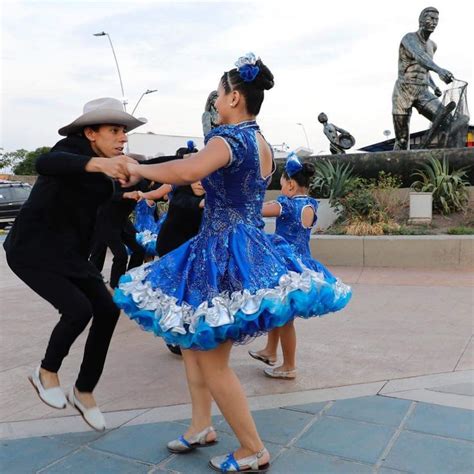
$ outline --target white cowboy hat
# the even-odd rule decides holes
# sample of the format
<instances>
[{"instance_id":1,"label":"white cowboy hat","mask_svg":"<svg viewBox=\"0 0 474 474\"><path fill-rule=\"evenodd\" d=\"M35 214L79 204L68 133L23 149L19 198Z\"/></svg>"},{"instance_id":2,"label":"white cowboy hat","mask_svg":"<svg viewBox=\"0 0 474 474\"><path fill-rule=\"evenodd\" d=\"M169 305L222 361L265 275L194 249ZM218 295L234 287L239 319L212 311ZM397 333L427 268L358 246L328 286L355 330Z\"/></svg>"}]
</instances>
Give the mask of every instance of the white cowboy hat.
<instances>
[{"instance_id":1,"label":"white cowboy hat","mask_svg":"<svg viewBox=\"0 0 474 474\"><path fill-rule=\"evenodd\" d=\"M63 136L67 136L75 133L82 132L83 128L89 125L109 124L113 124L125 126L128 132L148 122L143 118L138 119L129 114L124 112L122 104L118 99L110 98L99 98L86 103L83 108L83 114L71 123L59 129L58 133Z\"/></svg>"}]
</instances>

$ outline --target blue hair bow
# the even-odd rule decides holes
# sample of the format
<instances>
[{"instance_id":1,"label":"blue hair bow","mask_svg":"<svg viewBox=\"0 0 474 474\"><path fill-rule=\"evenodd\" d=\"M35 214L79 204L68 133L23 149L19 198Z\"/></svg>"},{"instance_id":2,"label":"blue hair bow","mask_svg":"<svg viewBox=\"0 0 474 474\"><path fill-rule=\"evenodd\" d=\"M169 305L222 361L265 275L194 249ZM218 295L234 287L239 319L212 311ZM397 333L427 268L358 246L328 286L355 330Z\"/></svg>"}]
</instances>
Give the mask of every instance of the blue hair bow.
<instances>
[{"instance_id":1,"label":"blue hair bow","mask_svg":"<svg viewBox=\"0 0 474 474\"><path fill-rule=\"evenodd\" d=\"M285 166L285 171L288 176L291 177L303 169L303 166L295 152L291 152L288 156L287 159Z\"/></svg>"},{"instance_id":2,"label":"blue hair bow","mask_svg":"<svg viewBox=\"0 0 474 474\"><path fill-rule=\"evenodd\" d=\"M259 73L261 69L256 65L257 59L254 53L247 53L247 54L239 58L235 64L240 76L244 82L253 82Z\"/></svg>"}]
</instances>

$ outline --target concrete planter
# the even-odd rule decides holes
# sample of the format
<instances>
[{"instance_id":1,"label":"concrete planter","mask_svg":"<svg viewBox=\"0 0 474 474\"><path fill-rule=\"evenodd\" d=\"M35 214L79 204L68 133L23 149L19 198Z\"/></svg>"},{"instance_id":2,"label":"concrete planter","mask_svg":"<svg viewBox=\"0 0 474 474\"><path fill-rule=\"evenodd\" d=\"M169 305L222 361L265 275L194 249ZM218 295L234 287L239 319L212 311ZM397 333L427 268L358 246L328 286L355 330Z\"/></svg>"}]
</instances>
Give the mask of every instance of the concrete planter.
<instances>
[{"instance_id":1,"label":"concrete planter","mask_svg":"<svg viewBox=\"0 0 474 474\"><path fill-rule=\"evenodd\" d=\"M319 204L317 212L317 222L314 230L319 231L324 230L331 226L337 219L340 216L336 209L329 204L329 199L317 199Z\"/></svg>"},{"instance_id":2,"label":"concrete planter","mask_svg":"<svg viewBox=\"0 0 474 474\"><path fill-rule=\"evenodd\" d=\"M410 192L409 195L410 204L409 211L409 217L408 224L430 224L432 220L432 193L422 192Z\"/></svg>"},{"instance_id":3,"label":"concrete planter","mask_svg":"<svg viewBox=\"0 0 474 474\"><path fill-rule=\"evenodd\" d=\"M335 222L339 215L336 209L329 205L329 199L317 199L318 203L319 203L317 213L317 222L313 232L324 230L326 229ZM266 233L274 233L275 229L275 218L263 218L265 225L264 229Z\"/></svg>"},{"instance_id":4,"label":"concrete planter","mask_svg":"<svg viewBox=\"0 0 474 474\"><path fill-rule=\"evenodd\" d=\"M310 245L313 257L326 265L335 266L388 267L407 268L411 267L428 268L474 268L474 237L470 235L461 235L457 236L447 235L399 236L357 236L335 235L319 235L311 237Z\"/></svg>"},{"instance_id":5,"label":"concrete planter","mask_svg":"<svg viewBox=\"0 0 474 474\"><path fill-rule=\"evenodd\" d=\"M269 234L273 234L275 232L276 222L276 218L272 217L264 217L263 219L265 223L264 232Z\"/></svg>"}]
</instances>

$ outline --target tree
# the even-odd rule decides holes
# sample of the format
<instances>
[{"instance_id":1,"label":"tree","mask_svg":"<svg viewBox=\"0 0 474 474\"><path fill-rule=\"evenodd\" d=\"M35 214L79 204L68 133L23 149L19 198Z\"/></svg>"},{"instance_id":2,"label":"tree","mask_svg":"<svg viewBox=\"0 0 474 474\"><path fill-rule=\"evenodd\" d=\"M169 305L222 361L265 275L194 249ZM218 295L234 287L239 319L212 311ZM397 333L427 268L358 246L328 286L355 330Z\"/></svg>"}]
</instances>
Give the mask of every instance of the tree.
<instances>
[{"instance_id":1,"label":"tree","mask_svg":"<svg viewBox=\"0 0 474 474\"><path fill-rule=\"evenodd\" d=\"M28 151L24 149L19 149L12 152L6 152L0 156L0 169L16 167L15 166L19 163L25 159Z\"/></svg>"},{"instance_id":2,"label":"tree","mask_svg":"<svg viewBox=\"0 0 474 474\"><path fill-rule=\"evenodd\" d=\"M15 175L36 175L35 162L37 157L45 153L49 152L51 148L46 146L44 146L32 151L26 153L22 160L15 165L13 169Z\"/></svg>"}]
</instances>

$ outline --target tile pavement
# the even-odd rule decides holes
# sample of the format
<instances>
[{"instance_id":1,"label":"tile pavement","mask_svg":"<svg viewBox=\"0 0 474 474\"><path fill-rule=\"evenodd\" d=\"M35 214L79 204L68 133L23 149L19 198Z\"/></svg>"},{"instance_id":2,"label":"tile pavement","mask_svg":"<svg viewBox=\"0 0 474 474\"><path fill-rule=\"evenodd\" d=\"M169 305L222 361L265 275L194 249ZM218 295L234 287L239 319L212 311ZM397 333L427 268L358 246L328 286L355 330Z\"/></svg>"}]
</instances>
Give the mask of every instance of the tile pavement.
<instances>
[{"instance_id":1,"label":"tile pavement","mask_svg":"<svg viewBox=\"0 0 474 474\"><path fill-rule=\"evenodd\" d=\"M356 398L295 405L254 411L254 417L261 436L272 456L271 472L275 474L305 473L372 473L387 474L406 473L449 474L473 473L474 467L474 411L375 395ZM207 465L209 457L230 451L236 447L236 441L222 416L214 416L214 422L220 438L217 445L185 455L172 455L166 451L166 442L185 431L187 420L181 420L123 426L103 433L87 432L62 434L1 441L0 454L0 469L6 473L150 473L197 474L211 472Z\"/></svg>"}]
</instances>

